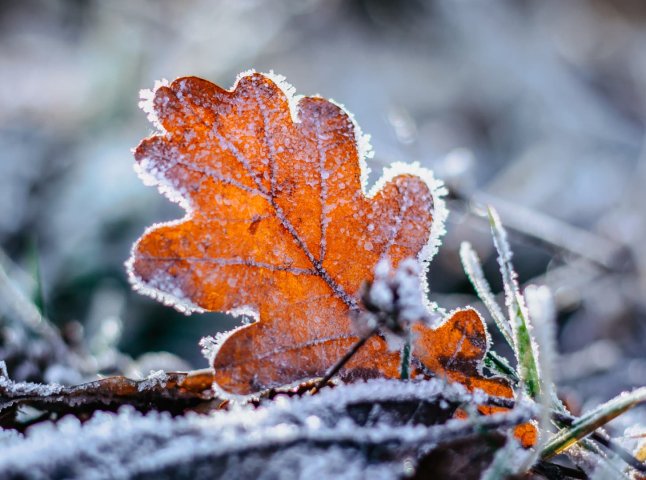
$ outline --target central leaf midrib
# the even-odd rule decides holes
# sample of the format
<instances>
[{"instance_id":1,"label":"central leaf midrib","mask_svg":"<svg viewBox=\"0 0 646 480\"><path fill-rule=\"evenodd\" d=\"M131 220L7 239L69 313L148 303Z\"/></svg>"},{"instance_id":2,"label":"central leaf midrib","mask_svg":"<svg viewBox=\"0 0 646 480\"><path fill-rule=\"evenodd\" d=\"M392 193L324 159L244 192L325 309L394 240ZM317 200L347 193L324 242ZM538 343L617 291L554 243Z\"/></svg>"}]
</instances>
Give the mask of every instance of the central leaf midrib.
<instances>
[{"instance_id":1,"label":"central leaf midrib","mask_svg":"<svg viewBox=\"0 0 646 480\"><path fill-rule=\"evenodd\" d=\"M356 300L346 293L342 286L335 281L321 263L312 254L294 227L284 214L281 208L276 202L272 193L266 191L259 178L250 169L251 162L241 153L233 143L227 141L229 146L222 144L223 135L217 130L215 122L211 124L203 115L198 107L196 109L191 100L187 96L187 102L190 106L190 113L199 118L207 131L214 131L216 139L221 149L230 151L259 189L263 194L263 198L268 201L274 210L280 223L290 235L309 260L317 274L328 286L336 296L348 306L352 310L357 310L358 306ZM218 181L215 177L207 173L213 180ZM267 131L267 126L263 124L263 129ZM273 158L268 159L273 163ZM178 103L184 105L183 101ZM234 96L236 92L231 92ZM219 114L214 112L216 116ZM269 148L267 144L264 145Z\"/></svg>"},{"instance_id":2,"label":"central leaf midrib","mask_svg":"<svg viewBox=\"0 0 646 480\"><path fill-rule=\"evenodd\" d=\"M352 311L358 308L355 300L345 292L341 285L336 282L322 264L322 260L317 260L311 252L295 228L287 218L282 209L276 202L275 191L275 159L272 148L269 141L270 132L268 126L268 121L265 114L265 104L261 104L262 100L256 90L255 95L256 103L261 115L263 126L263 138L265 146L270 154L268 159L269 167L271 191L269 193L269 201L275 212L281 224L293 238L297 244L305 254L316 271L319 275L332 290ZM247 172L257 184L258 188L262 189L262 186L257 179L257 176L252 174L247 168L245 164L242 164ZM320 127L317 122L317 132ZM251 163L247 160L246 164L251 165ZM320 208L323 209L323 203Z\"/></svg>"}]
</instances>

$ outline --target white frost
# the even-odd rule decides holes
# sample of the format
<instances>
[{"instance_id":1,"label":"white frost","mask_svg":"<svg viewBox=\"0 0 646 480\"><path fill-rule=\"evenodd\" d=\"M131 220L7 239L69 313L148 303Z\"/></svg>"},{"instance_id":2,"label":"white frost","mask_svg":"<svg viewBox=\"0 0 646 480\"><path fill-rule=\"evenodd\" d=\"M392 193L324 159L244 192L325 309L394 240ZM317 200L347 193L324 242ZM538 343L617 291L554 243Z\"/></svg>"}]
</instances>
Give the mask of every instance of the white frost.
<instances>
[{"instance_id":1,"label":"white frost","mask_svg":"<svg viewBox=\"0 0 646 480\"><path fill-rule=\"evenodd\" d=\"M420 458L439 443L473 435L473 429L488 422L494 425L501 421L526 421L528 410L520 407L509 414L480 417L477 422L453 420L425 423L397 412L399 402L409 402L421 408L427 403L433 412L434 404L457 405L475 401L462 385L435 379L429 381L376 380L323 390L318 395L292 398L280 397L257 408L232 404L228 411L215 411L208 415L189 414L176 417L163 413L140 414L130 407L123 407L116 413L99 412L84 424L74 417L65 417L56 424L44 423L30 428L25 435L0 434L0 471L9 478L48 478L63 475L67 478L178 478L283 478L286 472L293 474L293 478L344 479L377 478L402 478L405 467L400 460L404 454L413 468ZM366 456L366 449L378 448L386 454L376 457Z\"/></svg>"},{"instance_id":2,"label":"white frost","mask_svg":"<svg viewBox=\"0 0 646 480\"><path fill-rule=\"evenodd\" d=\"M428 299L429 288L426 273L429 264L439 248L442 236L446 233L445 223L449 213L444 198L448 192L443 182L435 178L431 170L421 167L417 161L411 164L396 162L384 169L383 174L367 194L369 198L373 198L385 185L398 175L406 174L415 175L422 179L429 189L433 200L432 223L430 235L426 243L418 255L418 259L422 264L424 268L420 269L419 277L425 296L427 308L432 311L437 309L436 305L432 304Z\"/></svg>"},{"instance_id":3,"label":"white frost","mask_svg":"<svg viewBox=\"0 0 646 480\"><path fill-rule=\"evenodd\" d=\"M462 386L435 379L430 381L408 382L377 380L324 390L317 395L298 398L280 398L256 408L232 405L229 411L216 411L209 415L188 414L174 418L164 413L141 414L129 407L122 407L117 414L98 412L84 424L73 417L65 417L56 424L39 424L29 429L25 435L0 435L0 471L9 477L49 478L55 472L63 472L69 478L86 478L90 475L103 478L174 478L178 476L194 478L282 478L287 471L295 478L343 479L376 478L402 478L404 466L398 459L405 453L413 468L421 457L440 442L472 435L474 424L467 420L449 420L439 424L425 424L400 415L388 406L398 402L411 402L417 405L443 403L456 405L474 400ZM478 422L520 421L526 418L525 408L503 416L499 414L480 418ZM378 448L388 454L378 457L366 457L365 448Z\"/></svg>"},{"instance_id":4,"label":"white frost","mask_svg":"<svg viewBox=\"0 0 646 480\"><path fill-rule=\"evenodd\" d=\"M423 179L431 194L433 201L431 232L427 242L418 255L418 259L426 267L439 247L441 238L445 231L445 221L448 214L443 197L448 193L442 182L434 178L433 173L417 164L395 163L385 169L381 179L367 192L368 167L366 160L373 155L368 136L363 134L351 113L341 105L337 103L353 124L360 166L362 192L369 198L373 197L394 177L401 174L411 174ZM189 296L178 285L175 279L166 274L144 281L135 274L133 269L135 244L130 258L126 263L129 278L136 291L152 297L186 314L205 311L190 301ZM161 224L156 224L145 231L144 235L162 226L175 225L185 222L193 216L193 208L186 192L167 179L165 169L145 158L140 160L136 168L137 172L145 184L157 186L163 194L173 201L178 202L187 213L182 219ZM294 87L285 81L284 77L272 72L263 75L273 81L284 94L289 106L292 121L298 124L299 103L302 97L296 95ZM164 132L154 113L153 105L155 92L168 82L158 82L152 91L143 91L141 106L152 118L163 136ZM419 277L424 293L428 293L428 288L425 269L420 269ZM239 75L230 91L234 91L240 80L256 73L251 70ZM374 244L366 239L362 245L368 252L374 248ZM438 308L424 297L425 306L431 311ZM258 319L252 310L245 310L245 314L251 314L253 318ZM321 246L323 252L325 245ZM182 99L178 92L178 98Z\"/></svg>"},{"instance_id":5,"label":"white frost","mask_svg":"<svg viewBox=\"0 0 646 480\"><path fill-rule=\"evenodd\" d=\"M148 120L155 125L155 126L159 131L163 132L164 130L163 126L162 126L154 109L154 100L156 92L160 87L169 85L168 80L164 79L155 81L153 89L141 89L139 93L140 101L138 105L147 115Z\"/></svg>"},{"instance_id":6,"label":"white frost","mask_svg":"<svg viewBox=\"0 0 646 480\"><path fill-rule=\"evenodd\" d=\"M43 384L27 382L16 382L11 380L5 376L0 376L0 391L9 393L14 397L35 395L44 397L54 395L59 393L65 388L61 385L55 384Z\"/></svg>"},{"instance_id":7,"label":"white frost","mask_svg":"<svg viewBox=\"0 0 646 480\"><path fill-rule=\"evenodd\" d=\"M162 370L155 371L151 371L147 377L142 381L137 384L138 391L143 391L155 388L164 388L168 379L167 374Z\"/></svg>"},{"instance_id":8,"label":"white frost","mask_svg":"<svg viewBox=\"0 0 646 480\"><path fill-rule=\"evenodd\" d=\"M360 331L369 330L375 326L379 325L387 341L391 352L401 348L412 324L419 322L430 326L434 326L441 314L429 310L419 277L421 268L418 261L412 258L404 259L394 271L388 259L384 258L376 265L374 279L364 297L369 311L357 317L357 325ZM371 313L375 307L378 311Z\"/></svg>"}]
</instances>

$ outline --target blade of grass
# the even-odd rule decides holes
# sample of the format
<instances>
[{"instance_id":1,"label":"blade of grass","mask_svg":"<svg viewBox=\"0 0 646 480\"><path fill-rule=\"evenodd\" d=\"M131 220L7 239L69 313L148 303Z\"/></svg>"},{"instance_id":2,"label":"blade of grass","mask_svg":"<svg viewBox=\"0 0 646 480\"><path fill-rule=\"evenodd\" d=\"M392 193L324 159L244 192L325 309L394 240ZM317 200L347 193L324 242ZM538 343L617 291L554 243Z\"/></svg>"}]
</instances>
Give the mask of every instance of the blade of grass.
<instances>
[{"instance_id":1,"label":"blade of grass","mask_svg":"<svg viewBox=\"0 0 646 480\"><path fill-rule=\"evenodd\" d=\"M506 378L514 385L518 383L519 379L517 373L505 358L500 356L492 350L488 350L484 358L484 365L493 372Z\"/></svg>"},{"instance_id":2,"label":"blade of grass","mask_svg":"<svg viewBox=\"0 0 646 480\"><path fill-rule=\"evenodd\" d=\"M43 316L40 311L10 277L8 272L14 267L13 263L0 248L0 315L12 323L12 327L47 340L62 356L66 357L74 355L63 340L58 329Z\"/></svg>"},{"instance_id":3,"label":"blade of grass","mask_svg":"<svg viewBox=\"0 0 646 480\"><path fill-rule=\"evenodd\" d=\"M407 335L406 340L402 348L401 356L400 373L400 380L408 380L410 377L411 346L411 342L410 335Z\"/></svg>"},{"instance_id":4,"label":"blade of grass","mask_svg":"<svg viewBox=\"0 0 646 480\"><path fill-rule=\"evenodd\" d=\"M551 292L548 287L530 285L525 290L525 297L527 304L527 309L534 326L534 340L533 345L537 347L534 353L540 369L540 391L537 399L540 406L538 421L539 440L532 452L527 458L521 471L528 471L538 459L539 453L547 441L551 430L552 420L551 411L555 394L554 377L553 373L556 355L554 346L555 340L555 328L556 310Z\"/></svg>"},{"instance_id":5,"label":"blade of grass","mask_svg":"<svg viewBox=\"0 0 646 480\"><path fill-rule=\"evenodd\" d=\"M43 317L47 317L47 314L42 279L42 275L40 265L40 261L37 238L33 236L30 242L29 257L29 261L32 272L32 275L36 284L36 289L33 295L32 301Z\"/></svg>"},{"instance_id":6,"label":"blade of grass","mask_svg":"<svg viewBox=\"0 0 646 480\"><path fill-rule=\"evenodd\" d=\"M608 462L609 460L599 446L602 446L620 458L637 471L646 473L646 463L638 457L634 456L613 440L602 429L598 429L591 433L589 439L585 438L580 441L576 446L579 452L575 452L580 456L583 450L597 458L596 462ZM569 428L578 419L567 412L566 408L554 405L551 415L554 422L560 428ZM488 396L483 404L511 409L515 407L516 401L512 399L500 397ZM564 453L569 455L575 450L574 446Z\"/></svg>"},{"instance_id":7,"label":"blade of grass","mask_svg":"<svg viewBox=\"0 0 646 480\"><path fill-rule=\"evenodd\" d=\"M506 232L501 223L497 213L494 209L489 208L488 213L494 239L494 243L498 252L498 260L503 278L505 289L506 304L508 306L513 335L514 349L518 363L518 373L526 391L532 398L540 401L539 395L541 391L541 377L539 367L543 367L539 362L539 352L532 337L530 318L525 305L524 298L520 293L516 276L511 260L512 254L507 239ZM578 444L581 448L590 452L603 463L608 461L595 442L588 439L582 439ZM552 407L562 412L568 412L556 396L553 387L550 395L552 399ZM497 367L492 357L484 361ZM594 432L593 437L603 434L601 432ZM549 352L545 352L548 356L552 357ZM550 348L548 342L546 350Z\"/></svg>"},{"instance_id":8,"label":"blade of grass","mask_svg":"<svg viewBox=\"0 0 646 480\"><path fill-rule=\"evenodd\" d=\"M525 392L533 399L537 399L540 392L540 378L536 354L531 335L529 317L518 284L511 260L512 254L507 239L507 235L495 210L491 206L488 210L490 224L496 249L498 253L498 261L503 279L506 304L508 308L514 345L514 349L518 364L518 373Z\"/></svg>"},{"instance_id":9,"label":"blade of grass","mask_svg":"<svg viewBox=\"0 0 646 480\"><path fill-rule=\"evenodd\" d=\"M598 429L590 434L590 440L594 441L619 457L633 468L643 473L646 473L646 466L645 459L640 460L639 456L634 456L628 451L618 444L602 429ZM562 428L570 428L576 419L568 413L559 411L552 412L555 424Z\"/></svg>"},{"instance_id":10,"label":"blade of grass","mask_svg":"<svg viewBox=\"0 0 646 480\"><path fill-rule=\"evenodd\" d=\"M514 346L511 329L509 323L495 299L490 286L485 277L482 268L481 262L471 244L467 242L462 242L460 249L460 256L463 267L478 296L488 310L496 325L509 345L513 348Z\"/></svg>"},{"instance_id":11,"label":"blade of grass","mask_svg":"<svg viewBox=\"0 0 646 480\"><path fill-rule=\"evenodd\" d=\"M642 387L631 392L622 394L616 397L581 417L572 423L571 427L563 430L553 437L544 447L541 453L542 458L547 459L568 449L568 448L621 414L642 403L646 403L646 387Z\"/></svg>"}]
</instances>

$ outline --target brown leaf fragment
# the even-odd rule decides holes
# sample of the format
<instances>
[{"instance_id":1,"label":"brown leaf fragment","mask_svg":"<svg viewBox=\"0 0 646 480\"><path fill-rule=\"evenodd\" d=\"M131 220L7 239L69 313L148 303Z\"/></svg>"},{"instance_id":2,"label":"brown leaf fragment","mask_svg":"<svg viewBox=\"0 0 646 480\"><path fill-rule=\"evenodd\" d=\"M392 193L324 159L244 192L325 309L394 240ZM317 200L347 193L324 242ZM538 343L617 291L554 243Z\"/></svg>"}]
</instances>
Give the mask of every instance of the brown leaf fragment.
<instances>
[{"instance_id":1,"label":"brown leaf fragment","mask_svg":"<svg viewBox=\"0 0 646 480\"><path fill-rule=\"evenodd\" d=\"M418 334L415 344L415 356L435 375L464 384L469 390L480 389L493 396L512 397L513 391L507 382L500 378L488 378L483 375L481 369L481 363L488 349L488 336L482 319L476 310L470 308L456 311L449 315L436 329L431 329L422 324L417 324L412 327L414 332Z\"/></svg>"},{"instance_id":2,"label":"brown leaf fragment","mask_svg":"<svg viewBox=\"0 0 646 480\"><path fill-rule=\"evenodd\" d=\"M4 378L0 384L0 411L21 406L29 406L48 412L54 412L59 414L72 413L76 414L90 413L96 410L114 410L123 405L130 405L142 411L153 409L180 413L187 409L193 409L201 405L208 404L215 407L223 401L216 398L212 390L213 374L211 369L188 372L158 372L158 375L141 380L135 380L120 376L109 377L75 386L68 387L14 382Z\"/></svg>"}]
</instances>

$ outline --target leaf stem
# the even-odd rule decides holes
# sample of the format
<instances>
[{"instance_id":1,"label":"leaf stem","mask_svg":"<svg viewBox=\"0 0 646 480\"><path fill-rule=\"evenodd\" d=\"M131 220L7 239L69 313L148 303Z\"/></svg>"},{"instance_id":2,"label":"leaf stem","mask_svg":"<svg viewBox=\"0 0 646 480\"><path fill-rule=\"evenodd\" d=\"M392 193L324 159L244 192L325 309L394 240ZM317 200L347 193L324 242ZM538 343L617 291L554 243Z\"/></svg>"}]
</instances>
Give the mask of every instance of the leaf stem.
<instances>
[{"instance_id":1,"label":"leaf stem","mask_svg":"<svg viewBox=\"0 0 646 480\"><path fill-rule=\"evenodd\" d=\"M408 380L410 377L410 365L411 347L410 334L407 334L405 343L404 343L401 354L400 377L401 380Z\"/></svg>"},{"instance_id":2,"label":"leaf stem","mask_svg":"<svg viewBox=\"0 0 646 480\"><path fill-rule=\"evenodd\" d=\"M542 458L546 459L558 454L566 450L572 445L584 437L588 435L618 416L637 405L646 402L646 386L629 393L622 394L574 421L569 429L563 430L556 435L546 444L541 453Z\"/></svg>"},{"instance_id":3,"label":"leaf stem","mask_svg":"<svg viewBox=\"0 0 646 480\"><path fill-rule=\"evenodd\" d=\"M316 393L327 384L332 377L336 375L357 352L372 336L378 332L380 326L375 326L374 328L362 336L327 372L324 377L320 379L310 392L312 394Z\"/></svg>"}]
</instances>

